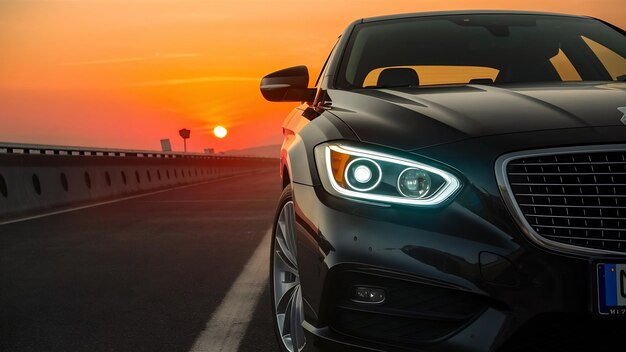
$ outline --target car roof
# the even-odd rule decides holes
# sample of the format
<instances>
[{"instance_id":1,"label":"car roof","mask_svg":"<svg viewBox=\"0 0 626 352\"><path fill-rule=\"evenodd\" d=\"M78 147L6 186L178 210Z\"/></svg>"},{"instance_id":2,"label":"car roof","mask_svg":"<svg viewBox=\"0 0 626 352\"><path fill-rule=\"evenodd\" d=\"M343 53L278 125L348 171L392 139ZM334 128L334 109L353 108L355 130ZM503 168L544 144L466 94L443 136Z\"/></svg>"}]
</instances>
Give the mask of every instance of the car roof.
<instances>
[{"instance_id":1,"label":"car roof","mask_svg":"<svg viewBox=\"0 0 626 352\"><path fill-rule=\"evenodd\" d=\"M501 10L464 10L462 11L445 11L423 12L398 14L372 17L368 18L364 18L356 22L365 23L376 22L390 20L423 17L429 17L453 15L477 15L484 14L507 15L543 15L564 17L585 18L591 18L586 16L544 12L523 11Z\"/></svg>"}]
</instances>

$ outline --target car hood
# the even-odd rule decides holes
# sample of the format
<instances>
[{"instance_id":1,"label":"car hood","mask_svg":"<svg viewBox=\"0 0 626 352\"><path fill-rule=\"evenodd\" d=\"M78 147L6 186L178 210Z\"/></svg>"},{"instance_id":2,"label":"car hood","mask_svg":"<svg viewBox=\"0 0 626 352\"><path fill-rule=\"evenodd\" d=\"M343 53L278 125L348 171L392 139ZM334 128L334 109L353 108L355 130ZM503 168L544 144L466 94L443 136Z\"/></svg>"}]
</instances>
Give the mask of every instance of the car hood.
<instances>
[{"instance_id":1,"label":"car hood","mask_svg":"<svg viewBox=\"0 0 626 352\"><path fill-rule=\"evenodd\" d=\"M407 150L411 150L444 143L483 136L546 130L608 126L623 126L621 119L624 114L617 109L626 106L626 83L586 83L559 83L507 86L473 85L428 87L408 89L363 89L351 91L329 90L328 95L332 101L330 111L345 122L362 141Z\"/></svg>"}]
</instances>

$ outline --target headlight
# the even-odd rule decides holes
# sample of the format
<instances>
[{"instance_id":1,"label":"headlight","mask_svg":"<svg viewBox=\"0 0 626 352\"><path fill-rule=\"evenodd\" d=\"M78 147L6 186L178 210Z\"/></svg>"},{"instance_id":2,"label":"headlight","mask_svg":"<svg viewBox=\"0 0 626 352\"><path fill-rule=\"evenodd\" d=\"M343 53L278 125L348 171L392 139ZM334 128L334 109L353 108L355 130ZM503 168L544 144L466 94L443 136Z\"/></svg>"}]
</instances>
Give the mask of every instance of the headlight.
<instances>
[{"instance_id":1,"label":"headlight","mask_svg":"<svg viewBox=\"0 0 626 352\"><path fill-rule=\"evenodd\" d=\"M437 205L445 201L461 188L460 180L450 173L423 163L373 151L340 144L324 144L316 147L316 159L324 187L332 194L361 199L391 203L422 206L428 206Z\"/></svg>"}]
</instances>

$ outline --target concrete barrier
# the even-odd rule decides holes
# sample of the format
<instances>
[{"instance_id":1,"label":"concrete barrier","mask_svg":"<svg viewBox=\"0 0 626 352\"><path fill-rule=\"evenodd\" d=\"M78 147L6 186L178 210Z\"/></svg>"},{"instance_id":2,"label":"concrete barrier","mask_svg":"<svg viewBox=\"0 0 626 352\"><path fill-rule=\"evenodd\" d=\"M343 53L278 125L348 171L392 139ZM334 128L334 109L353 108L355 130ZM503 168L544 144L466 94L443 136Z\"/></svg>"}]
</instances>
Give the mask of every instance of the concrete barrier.
<instances>
[{"instance_id":1,"label":"concrete barrier","mask_svg":"<svg viewBox=\"0 0 626 352\"><path fill-rule=\"evenodd\" d=\"M33 145L0 143L0 220L3 220L76 206L190 184L201 182L215 178L263 170L274 167L278 168L278 159L219 156L215 155L168 153L126 150Z\"/></svg>"}]
</instances>

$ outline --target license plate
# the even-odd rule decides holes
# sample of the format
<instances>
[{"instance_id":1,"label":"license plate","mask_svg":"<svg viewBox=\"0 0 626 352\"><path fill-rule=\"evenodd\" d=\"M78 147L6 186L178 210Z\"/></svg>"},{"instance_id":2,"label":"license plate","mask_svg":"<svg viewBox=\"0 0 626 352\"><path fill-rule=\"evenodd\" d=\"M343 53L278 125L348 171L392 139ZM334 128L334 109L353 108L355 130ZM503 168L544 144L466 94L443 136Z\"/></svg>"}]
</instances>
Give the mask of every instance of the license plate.
<instances>
[{"instance_id":1,"label":"license plate","mask_svg":"<svg viewBox=\"0 0 626 352\"><path fill-rule=\"evenodd\" d=\"M604 315L626 315L626 264L608 263L597 263L597 281L598 313Z\"/></svg>"}]
</instances>

